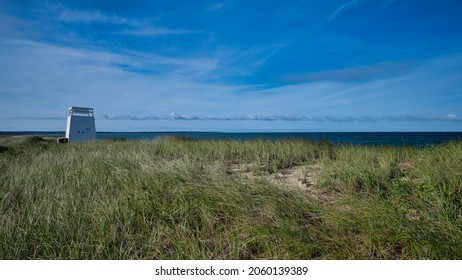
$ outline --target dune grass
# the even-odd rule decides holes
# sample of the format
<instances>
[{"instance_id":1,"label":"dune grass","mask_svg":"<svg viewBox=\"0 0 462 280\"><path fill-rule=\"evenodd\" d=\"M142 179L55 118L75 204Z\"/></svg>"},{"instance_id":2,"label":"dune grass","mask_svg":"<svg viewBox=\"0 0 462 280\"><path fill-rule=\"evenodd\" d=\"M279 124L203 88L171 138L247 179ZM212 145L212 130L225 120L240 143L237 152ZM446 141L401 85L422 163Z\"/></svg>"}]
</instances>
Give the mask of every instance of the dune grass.
<instances>
[{"instance_id":1,"label":"dune grass","mask_svg":"<svg viewBox=\"0 0 462 280\"><path fill-rule=\"evenodd\" d=\"M39 137L0 137L0 259L462 259L462 144L457 142L427 148L354 146L298 140L269 141L265 140L240 141L208 140L197 141L184 138L163 138L152 141L125 141L121 139L61 145ZM280 175L299 171L300 188Z\"/></svg>"}]
</instances>

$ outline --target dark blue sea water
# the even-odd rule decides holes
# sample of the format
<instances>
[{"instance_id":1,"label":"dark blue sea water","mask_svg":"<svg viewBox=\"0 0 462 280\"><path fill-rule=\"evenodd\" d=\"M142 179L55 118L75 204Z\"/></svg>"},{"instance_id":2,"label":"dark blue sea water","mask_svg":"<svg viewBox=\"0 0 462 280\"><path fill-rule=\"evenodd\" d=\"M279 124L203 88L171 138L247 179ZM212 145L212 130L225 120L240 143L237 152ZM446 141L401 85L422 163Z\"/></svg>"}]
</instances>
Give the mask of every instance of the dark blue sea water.
<instances>
[{"instance_id":1,"label":"dark blue sea water","mask_svg":"<svg viewBox=\"0 0 462 280\"><path fill-rule=\"evenodd\" d=\"M388 145L399 146L403 145L424 146L435 145L451 141L462 141L462 132L345 132L314 133L308 132L280 133L231 133L209 132L97 132L97 139L101 139L114 138L118 137L133 140L150 140L162 137L186 137L194 139L221 139L234 140L267 139L273 140L284 139L297 139L324 140L334 143L361 145ZM43 136L64 137L65 132L43 132L23 131L21 132L0 132L0 136L13 135L32 135Z\"/></svg>"}]
</instances>

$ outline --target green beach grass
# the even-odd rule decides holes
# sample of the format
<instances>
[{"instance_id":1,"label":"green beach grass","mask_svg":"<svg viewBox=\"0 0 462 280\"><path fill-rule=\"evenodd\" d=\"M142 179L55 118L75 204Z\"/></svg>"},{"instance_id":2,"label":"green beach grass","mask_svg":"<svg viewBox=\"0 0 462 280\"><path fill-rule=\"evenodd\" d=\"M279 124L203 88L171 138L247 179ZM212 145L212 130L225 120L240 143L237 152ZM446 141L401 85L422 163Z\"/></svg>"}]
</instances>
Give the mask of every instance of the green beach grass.
<instances>
[{"instance_id":1,"label":"green beach grass","mask_svg":"<svg viewBox=\"0 0 462 280\"><path fill-rule=\"evenodd\" d=\"M239 141L209 140L197 141L185 138L163 138L150 141L125 141L121 139L59 145L54 140L37 137L0 137L0 259L462 259L462 144L458 142L424 148L404 147L332 145L328 143L297 140L270 141L266 140Z\"/></svg>"}]
</instances>

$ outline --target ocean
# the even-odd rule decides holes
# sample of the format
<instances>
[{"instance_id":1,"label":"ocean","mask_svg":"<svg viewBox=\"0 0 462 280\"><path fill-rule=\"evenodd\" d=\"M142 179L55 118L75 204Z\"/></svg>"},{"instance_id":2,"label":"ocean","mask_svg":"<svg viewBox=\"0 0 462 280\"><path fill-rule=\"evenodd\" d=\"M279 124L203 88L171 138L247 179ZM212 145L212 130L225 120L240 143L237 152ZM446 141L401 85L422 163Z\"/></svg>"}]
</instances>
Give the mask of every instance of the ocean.
<instances>
[{"instance_id":1,"label":"ocean","mask_svg":"<svg viewBox=\"0 0 462 280\"><path fill-rule=\"evenodd\" d=\"M251 133L247 132L243 133L215 132L97 132L97 139L120 138L125 138L131 140L150 140L162 137L185 137L193 139L215 139L238 140L265 139L273 140L286 139L308 139L316 141L327 141L333 143L361 145L384 145L401 146L405 145L416 146L428 146L435 145L452 141L462 141L462 132L325 132L321 133L313 132L287 132L283 133L277 132ZM64 132L57 131L45 132L32 131L0 132L0 136L9 136L32 135L47 137L64 137Z\"/></svg>"}]
</instances>

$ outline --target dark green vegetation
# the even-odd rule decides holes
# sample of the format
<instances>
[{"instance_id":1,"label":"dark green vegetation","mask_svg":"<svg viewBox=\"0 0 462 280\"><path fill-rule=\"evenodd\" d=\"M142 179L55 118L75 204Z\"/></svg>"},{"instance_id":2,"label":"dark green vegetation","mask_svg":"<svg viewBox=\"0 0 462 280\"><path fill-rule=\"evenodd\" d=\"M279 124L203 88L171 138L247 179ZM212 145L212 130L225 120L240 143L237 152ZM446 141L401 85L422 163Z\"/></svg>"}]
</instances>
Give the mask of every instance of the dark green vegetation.
<instances>
[{"instance_id":1,"label":"dark green vegetation","mask_svg":"<svg viewBox=\"0 0 462 280\"><path fill-rule=\"evenodd\" d=\"M318 259L462 259L462 144L457 143L425 148L399 147L366 147L334 145L325 142L295 141L196 141L184 138L166 138L148 142L136 142L117 140L57 145L52 139L7 137L0 140L0 259Z\"/></svg>"}]
</instances>

